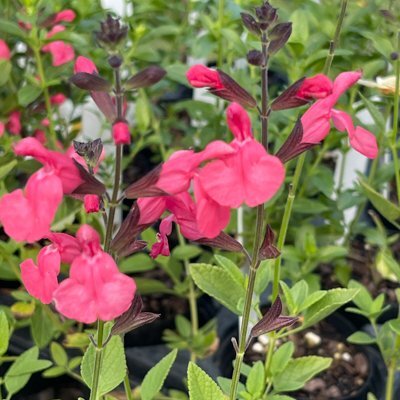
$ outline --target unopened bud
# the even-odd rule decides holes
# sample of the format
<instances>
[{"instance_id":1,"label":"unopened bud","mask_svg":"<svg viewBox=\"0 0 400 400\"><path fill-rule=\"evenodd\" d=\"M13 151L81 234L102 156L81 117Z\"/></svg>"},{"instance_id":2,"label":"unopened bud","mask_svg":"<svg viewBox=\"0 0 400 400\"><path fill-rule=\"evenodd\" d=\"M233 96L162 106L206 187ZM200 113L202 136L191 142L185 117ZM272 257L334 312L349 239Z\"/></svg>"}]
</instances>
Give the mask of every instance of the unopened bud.
<instances>
[{"instance_id":1,"label":"unopened bud","mask_svg":"<svg viewBox=\"0 0 400 400\"><path fill-rule=\"evenodd\" d=\"M91 194L88 194L84 196L84 205L86 213L95 213L100 211L100 200L99 196Z\"/></svg>"},{"instance_id":2,"label":"unopened bud","mask_svg":"<svg viewBox=\"0 0 400 400\"><path fill-rule=\"evenodd\" d=\"M119 18L114 18L108 13L107 19L101 23L101 28L100 32L96 32L96 36L99 41L104 45L109 47L114 48L123 40L126 38L128 30L126 26L121 25Z\"/></svg>"},{"instance_id":3,"label":"unopened bud","mask_svg":"<svg viewBox=\"0 0 400 400\"><path fill-rule=\"evenodd\" d=\"M396 61L399 59L399 53L397 52L392 52L390 55L391 60Z\"/></svg>"},{"instance_id":4,"label":"unopened bud","mask_svg":"<svg viewBox=\"0 0 400 400\"><path fill-rule=\"evenodd\" d=\"M75 151L77 154L84 158L87 165L92 170L98 165L99 159L103 150L103 145L101 139L97 139L86 143L75 141L73 142Z\"/></svg>"},{"instance_id":5,"label":"unopened bud","mask_svg":"<svg viewBox=\"0 0 400 400\"><path fill-rule=\"evenodd\" d=\"M261 35L261 31L259 26L257 22L252 15L245 13L241 13L241 17L244 25L250 32L257 36Z\"/></svg>"},{"instance_id":6,"label":"unopened bud","mask_svg":"<svg viewBox=\"0 0 400 400\"><path fill-rule=\"evenodd\" d=\"M115 69L119 68L122 64L123 60L122 57L121 57L117 55L114 55L110 57L109 56L108 61L110 66Z\"/></svg>"},{"instance_id":7,"label":"unopened bud","mask_svg":"<svg viewBox=\"0 0 400 400\"><path fill-rule=\"evenodd\" d=\"M278 16L277 13L277 9L276 9L269 4L269 2L265 2L263 6L259 7L256 8L256 15L259 21L262 22L267 23L267 25L273 24L272 23L276 20Z\"/></svg>"},{"instance_id":8,"label":"unopened bud","mask_svg":"<svg viewBox=\"0 0 400 400\"><path fill-rule=\"evenodd\" d=\"M130 144L131 142L131 137L128 124L126 122L120 121L114 124L112 128L112 134L114 142L117 145L126 144Z\"/></svg>"},{"instance_id":9,"label":"unopened bud","mask_svg":"<svg viewBox=\"0 0 400 400\"><path fill-rule=\"evenodd\" d=\"M252 65L259 66L263 65L265 61L265 59L262 53L263 52L261 52L257 50L252 50L248 52L247 57L248 63Z\"/></svg>"}]
</instances>

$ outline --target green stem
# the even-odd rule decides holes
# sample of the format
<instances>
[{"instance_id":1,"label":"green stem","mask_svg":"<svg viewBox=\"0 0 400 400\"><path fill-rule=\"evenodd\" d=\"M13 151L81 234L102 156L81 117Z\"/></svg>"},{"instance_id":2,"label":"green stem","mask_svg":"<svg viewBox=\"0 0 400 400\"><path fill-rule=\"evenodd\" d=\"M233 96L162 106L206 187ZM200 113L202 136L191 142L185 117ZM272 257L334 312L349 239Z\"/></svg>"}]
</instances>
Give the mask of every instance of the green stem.
<instances>
[{"instance_id":1,"label":"green stem","mask_svg":"<svg viewBox=\"0 0 400 400\"><path fill-rule=\"evenodd\" d=\"M90 400L98 400L98 391L99 381L101 366L103 351L103 344L104 326L104 322L98 319L97 336L97 345L95 349L96 350L95 357L95 361L93 373L93 378L91 387Z\"/></svg>"},{"instance_id":2,"label":"green stem","mask_svg":"<svg viewBox=\"0 0 400 400\"><path fill-rule=\"evenodd\" d=\"M399 109L399 101L400 79L400 30L397 34L397 44L396 48L398 57L394 64L395 73L396 79L394 98L393 126L393 130L391 140L391 148L393 156L395 170L395 174L397 195L397 200L400 205L400 177L399 162L397 144L398 127Z\"/></svg>"},{"instance_id":3,"label":"green stem","mask_svg":"<svg viewBox=\"0 0 400 400\"><path fill-rule=\"evenodd\" d=\"M306 156L306 152L300 155L300 156L297 162L295 171L292 183L289 189L288 197L286 202L280 230L277 243L277 247L280 252L282 251L285 242L290 219L298 185L299 183L305 160ZM276 299L279 293L280 272L281 268L281 260L282 256L281 255L275 259L274 268L273 293L272 291L272 302Z\"/></svg>"},{"instance_id":4,"label":"green stem","mask_svg":"<svg viewBox=\"0 0 400 400\"><path fill-rule=\"evenodd\" d=\"M328 75L332 64L336 48L338 45L341 31L347 7L348 1L349 0L341 0L341 8L339 16L337 23L333 40L330 43L329 51L324 67L323 74Z\"/></svg>"},{"instance_id":5,"label":"green stem","mask_svg":"<svg viewBox=\"0 0 400 400\"><path fill-rule=\"evenodd\" d=\"M218 0L218 37L217 68L221 68L223 61L223 39L222 35L223 21L225 10L225 0Z\"/></svg>"},{"instance_id":6,"label":"green stem","mask_svg":"<svg viewBox=\"0 0 400 400\"><path fill-rule=\"evenodd\" d=\"M124 389L126 394L127 400L133 400L133 396L132 391L130 384L129 377L129 373L127 370L127 372L124 379Z\"/></svg>"},{"instance_id":7,"label":"green stem","mask_svg":"<svg viewBox=\"0 0 400 400\"><path fill-rule=\"evenodd\" d=\"M37 41L32 47L34 53L40 80L40 84L43 91L45 101L45 105L47 114L47 117L49 121L49 129L50 135L49 139L50 145L54 150L56 147L57 138L54 126L53 117L53 113L50 98L49 91L46 83L46 79L45 75L41 56L40 51L40 43L38 38Z\"/></svg>"},{"instance_id":8,"label":"green stem","mask_svg":"<svg viewBox=\"0 0 400 400\"><path fill-rule=\"evenodd\" d=\"M193 339L195 338L198 332L199 324L198 319L197 298L194 284L193 280L190 275L189 264L189 260L186 258L184 258L184 264L187 277L189 281L189 291L187 297L189 304L190 310L191 330L192 330L191 334ZM178 237L180 245L183 246L185 245L185 240L181 233L178 230ZM196 356L195 352L191 350L191 361L196 363Z\"/></svg>"}]
</instances>

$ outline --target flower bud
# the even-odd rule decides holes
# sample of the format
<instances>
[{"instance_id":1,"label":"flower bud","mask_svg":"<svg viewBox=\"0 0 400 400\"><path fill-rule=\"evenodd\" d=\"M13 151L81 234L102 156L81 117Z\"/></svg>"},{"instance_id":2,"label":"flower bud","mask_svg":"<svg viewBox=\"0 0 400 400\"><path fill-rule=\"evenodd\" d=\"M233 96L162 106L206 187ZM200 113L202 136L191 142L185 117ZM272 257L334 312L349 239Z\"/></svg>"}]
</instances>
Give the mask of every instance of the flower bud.
<instances>
[{"instance_id":1,"label":"flower bud","mask_svg":"<svg viewBox=\"0 0 400 400\"><path fill-rule=\"evenodd\" d=\"M277 9L276 9L269 4L269 2L265 2L261 7L257 7L256 10L256 15L259 21L262 22L268 23L268 25L272 24L276 20L278 16L277 13Z\"/></svg>"},{"instance_id":2,"label":"flower bud","mask_svg":"<svg viewBox=\"0 0 400 400\"><path fill-rule=\"evenodd\" d=\"M0 40L0 60L10 60L11 56L11 53L9 48L7 44L4 40Z\"/></svg>"},{"instance_id":3,"label":"flower bud","mask_svg":"<svg viewBox=\"0 0 400 400\"><path fill-rule=\"evenodd\" d=\"M99 196L91 194L88 194L84 196L84 205L86 213L94 213L99 212L100 208L100 200Z\"/></svg>"},{"instance_id":4,"label":"flower bud","mask_svg":"<svg viewBox=\"0 0 400 400\"><path fill-rule=\"evenodd\" d=\"M126 144L130 144L131 140L131 138L129 128L127 123L125 122L119 121L114 124L112 128L112 133L115 145Z\"/></svg>"},{"instance_id":5,"label":"flower bud","mask_svg":"<svg viewBox=\"0 0 400 400\"><path fill-rule=\"evenodd\" d=\"M397 61L399 58L399 53L397 52L392 52L390 55L391 60L393 61Z\"/></svg>"},{"instance_id":6,"label":"flower bud","mask_svg":"<svg viewBox=\"0 0 400 400\"><path fill-rule=\"evenodd\" d=\"M96 32L96 37L103 45L108 46L114 49L120 42L126 38L128 30L127 26L121 25L119 18L114 18L108 13L107 19L101 23L101 27L100 32Z\"/></svg>"},{"instance_id":7,"label":"flower bud","mask_svg":"<svg viewBox=\"0 0 400 400\"><path fill-rule=\"evenodd\" d=\"M122 57L121 57L117 55L114 55L108 58L108 62L111 67L116 69L120 67L121 66L123 61Z\"/></svg>"},{"instance_id":8,"label":"flower bud","mask_svg":"<svg viewBox=\"0 0 400 400\"><path fill-rule=\"evenodd\" d=\"M252 15L245 13L241 13L241 15L242 21L245 27L252 33L257 36L261 35L261 31L259 26L258 24Z\"/></svg>"},{"instance_id":9,"label":"flower bud","mask_svg":"<svg viewBox=\"0 0 400 400\"><path fill-rule=\"evenodd\" d=\"M255 66L259 66L263 65L264 61L265 61L262 52L261 52L257 50L250 50L247 55L247 59L248 63Z\"/></svg>"}]
</instances>

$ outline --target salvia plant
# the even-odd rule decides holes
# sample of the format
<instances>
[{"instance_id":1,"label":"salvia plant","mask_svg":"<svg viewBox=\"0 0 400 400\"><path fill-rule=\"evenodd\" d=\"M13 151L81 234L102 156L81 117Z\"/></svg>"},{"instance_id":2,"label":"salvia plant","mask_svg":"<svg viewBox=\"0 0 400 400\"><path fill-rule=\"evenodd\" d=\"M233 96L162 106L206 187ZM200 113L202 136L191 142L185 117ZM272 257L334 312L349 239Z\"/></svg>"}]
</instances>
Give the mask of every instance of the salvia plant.
<instances>
[{"instance_id":1,"label":"salvia plant","mask_svg":"<svg viewBox=\"0 0 400 400\"><path fill-rule=\"evenodd\" d=\"M234 2L189 2L185 5L153 1L134 4L134 17L123 19L104 13L99 4L78 4L58 11L46 1L25 0L16 6L4 0L4 18L0 20L0 50L2 106L0 125L0 167L1 279L18 283L5 291L8 296L0 308L0 399L24 398L34 376L71 378L79 384L81 399L290 400L322 388L325 398L340 399L340 394L326 391L320 377L341 360L355 362L345 346L368 345L385 367L387 378L382 392L373 394L370 386L359 399L396 399L396 373L400 370L399 261L396 251L400 214L400 175L397 140L400 85L400 11L395 3L374 5L385 24L383 38L361 27L357 32L385 54L395 75L376 82L363 78L363 66L373 76L384 69L380 60L361 54L343 67L357 45L350 39L348 54L340 45L346 19L351 17L348 0L341 0L339 8L307 2L308 11L323 8L331 28L324 39L307 39L311 13L282 4L282 11L268 1L238 5ZM142 376L129 366L129 347L140 332L153 333L165 317L151 306L163 295L183 309L173 312L173 324L163 326L162 341L169 348ZM311 349L325 340L324 324L343 309L364 321L337 344L332 358L323 352L308 353L298 350L300 339ZM345 164L342 160L338 187L333 187L333 173L329 165L332 149L344 156L349 152L371 160L366 176L360 174L355 189L343 188ZM352 246L363 237L363 250L374 249L372 265L364 265L376 286L388 281L392 303L379 291L372 293L350 268ZM221 341L220 320L201 316L199 303L205 298L237 322L226 347ZM79 136L88 104L101 122L99 132ZM229 371L212 375L202 363L218 354ZM29 345L17 353L12 338L24 329L29 330ZM167 381L183 356L186 372L179 371L180 387ZM179 99L163 94L171 83L190 94ZM388 96L385 100L357 92L357 83ZM322 282L324 268L330 268L333 284ZM356 206L354 217L344 223L344 211ZM358 110L366 110L372 122L365 125ZM191 89L209 100L205 103L192 98ZM202 57L202 63L187 61L189 56ZM275 85L278 74L286 76L283 84ZM363 380L349 390L359 393ZM147 160L146 168L139 167L141 157ZM226 10L237 16L231 20L224 14Z\"/></svg>"}]
</instances>

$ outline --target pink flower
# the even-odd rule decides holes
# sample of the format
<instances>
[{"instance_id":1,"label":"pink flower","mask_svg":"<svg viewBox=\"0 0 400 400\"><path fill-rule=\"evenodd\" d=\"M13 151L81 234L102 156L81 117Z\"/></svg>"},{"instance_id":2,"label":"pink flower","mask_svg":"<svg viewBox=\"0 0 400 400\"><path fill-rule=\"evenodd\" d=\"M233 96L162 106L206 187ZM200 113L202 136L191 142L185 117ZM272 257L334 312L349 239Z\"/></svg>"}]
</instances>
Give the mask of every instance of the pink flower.
<instances>
[{"instance_id":1,"label":"pink flower","mask_svg":"<svg viewBox=\"0 0 400 400\"><path fill-rule=\"evenodd\" d=\"M305 79L295 96L306 100L315 99L325 98L332 93L333 85L331 80L326 76L322 74L318 74L313 77Z\"/></svg>"},{"instance_id":2,"label":"pink flower","mask_svg":"<svg viewBox=\"0 0 400 400\"><path fill-rule=\"evenodd\" d=\"M245 110L238 103L232 103L227 110L228 125L233 131L235 138L230 144L232 152L209 163L199 171L199 180L202 187L209 197L222 206L236 208L244 203L251 207L264 203L273 197L283 183L285 172L284 166L278 158L268 154L263 146L252 137L250 126L250 120Z\"/></svg>"},{"instance_id":3,"label":"pink flower","mask_svg":"<svg viewBox=\"0 0 400 400\"><path fill-rule=\"evenodd\" d=\"M53 296L57 310L66 317L88 324L98 320L109 321L119 316L129 308L135 295L136 287L134 280L119 272L118 268L112 257L101 249L99 236L95 230L87 225L83 225L77 233L77 238L82 244L82 254L73 260L70 270L70 276L59 285Z\"/></svg>"},{"instance_id":4,"label":"pink flower","mask_svg":"<svg viewBox=\"0 0 400 400\"><path fill-rule=\"evenodd\" d=\"M57 34L58 33L65 31L66 28L64 26L60 25L56 25L47 33L46 38L48 39Z\"/></svg>"},{"instance_id":5,"label":"pink flower","mask_svg":"<svg viewBox=\"0 0 400 400\"><path fill-rule=\"evenodd\" d=\"M10 113L7 125L6 127L9 132L13 135L18 135L20 134L22 129L21 122L21 112L16 110Z\"/></svg>"},{"instance_id":6,"label":"pink flower","mask_svg":"<svg viewBox=\"0 0 400 400\"><path fill-rule=\"evenodd\" d=\"M100 200L99 196L91 194L88 194L84 196L84 205L86 213L95 213L99 211L100 209Z\"/></svg>"},{"instance_id":7,"label":"pink flower","mask_svg":"<svg viewBox=\"0 0 400 400\"><path fill-rule=\"evenodd\" d=\"M75 56L74 50L72 46L62 41L58 40L45 45L42 49L43 52L49 52L52 57L52 65L55 67L60 66L73 60Z\"/></svg>"},{"instance_id":8,"label":"pink flower","mask_svg":"<svg viewBox=\"0 0 400 400\"><path fill-rule=\"evenodd\" d=\"M113 124L112 130L112 134L114 142L117 145L130 144L131 140L131 137L128 124L125 122L120 121Z\"/></svg>"},{"instance_id":9,"label":"pink flower","mask_svg":"<svg viewBox=\"0 0 400 400\"><path fill-rule=\"evenodd\" d=\"M70 9L67 9L57 13L55 17L54 23L58 23L63 21L66 22L71 22L75 19L76 15L74 11Z\"/></svg>"},{"instance_id":10,"label":"pink flower","mask_svg":"<svg viewBox=\"0 0 400 400\"><path fill-rule=\"evenodd\" d=\"M55 105L59 105L63 104L66 100L66 96L62 93L58 93L50 97L51 104Z\"/></svg>"},{"instance_id":11,"label":"pink flower","mask_svg":"<svg viewBox=\"0 0 400 400\"><path fill-rule=\"evenodd\" d=\"M42 145L45 145L47 141L46 135L44 131L42 130L36 129L33 134L33 137L39 141Z\"/></svg>"},{"instance_id":12,"label":"pink flower","mask_svg":"<svg viewBox=\"0 0 400 400\"><path fill-rule=\"evenodd\" d=\"M157 242L153 244L150 254L151 257L154 258L158 257L159 255L168 256L170 255L170 252L168 238L172 231L172 225L176 220L175 216L172 214L161 221L159 229L159 233L157 235Z\"/></svg>"},{"instance_id":13,"label":"pink flower","mask_svg":"<svg viewBox=\"0 0 400 400\"><path fill-rule=\"evenodd\" d=\"M3 135L5 131L5 125L4 123L0 121L0 137L3 136Z\"/></svg>"},{"instance_id":14,"label":"pink flower","mask_svg":"<svg viewBox=\"0 0 400 400\"><path fill-rule=\"evenodd\" d=\"M81 72L85 72L91 74L96 73L97 75L98 71L95 64L89 59L85 57L81 56L79 56L76 60L74 66L74 73L76 74Z\"/></svg>"},{"instance_id":15,"label":"pink flower","mask_svg":"<svg viewBox=\"0 0 400 400\"><path fill-rule=\"evenodd\" d=\"M193 66L187 71L186 76L189 82L193 87L200 88L207 87L213 89L220 89L224 88L218 73L217 71L206 67L206 66L199 64Z\"/></svg>"},{"instance_id":16,"label":"pink flower","mask_svg":"<svg viewBox=\"0 0 400 400\"><path fill-rule=\"evenodd\" d=\"M166 202L167 196L162 196L158 197L152 197L140 198L136 201L140 211L140 216L139 220L138 225L150 225L154 223L159 219L166 209Z\"/></svg>"},{"instance_id":17,"label":"pink flower","mask_svg":"<svg viewBox=\"0 0 400 400\"><path fill-rule=\"evenodd\" d=\"M11 57L11 53L9 48L7 44L4 40L0 39L0 60L10 60Z\"/></svg>"},{"instance_id":18,"label":"pink flower","mask_svg":"<svg viewBox=\"0 0 400 400\"><path fill-rule=\"evenodd\" d=\"M73 161L72 158L65 154L47 149L36 139L32 137L21 139L14 147L14 151L16 155L23 156L31 156L44 165L48 169L52 170L61 181L64 194L71 194L83 181L76 166Z\"/></svg>"},{"instance_id":19,"label":"pink flower","mask_svg":"<svg viewBox=\"0 0 400 400\"><path fill-rule=\"evenodd\" d=\"M326 97L319 100L308 109L301 119L303 130L303 134L302 143L320 143L329 133L331 127L330 120L332 119L336 127L341 131L347 130L349 137L351 146L367 157L372 158L377 157L378 149L375 136L370 132L360 127L354 127L350 116L342 111L338 111L333 108L341 95L359 80L361 76L361 72L345 72L340 74L335 80L333 84L332 93Z\"/></svg>"},{"instance_id":20,"label":"pink flower","mask_svg":"<svg viewBox=\"0 0 400 400\"><path fill-rule=\"evenodd\" d=\"M51 223L62 200L63 194L62 182L50 168L42 168L31 176L28 180L25 190L18 189L8 194L5 194L0 200L0 220L7 235L18 241L26 241L31 243L41 239L49 233Z\"/></svg>"},{"instance_id":21,"label":"pink flower","mask_svg":"<svg viewBox=\"0 0 400 400\"><path fill-rule=\"evenodd\" d=\"M69 264L77 257L81 254L82 250L82 246L78 239L70 235L64 233L60 233L50 232L47 237L51 241L53 245L58 251L61 258L61 262Z\"/></svg>"},{"instance_id":22,"label":"pink flower","mask_svg":"<svg viewBox=\"0 0 400 400\"><path fill-rule=\"evenodd\" d=\"M22 281L26 289L30 295L38 299L44 304L48 304L52 302L54 292L58 286L58 282L57 277L60 270L60 256L57 250L54 246L46 246L39 251L37 266L32 259L25 260L20 264Z\"/></svg>"}]
</instances>

